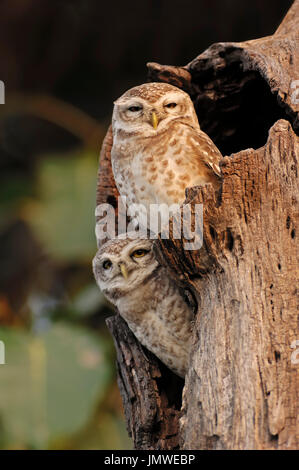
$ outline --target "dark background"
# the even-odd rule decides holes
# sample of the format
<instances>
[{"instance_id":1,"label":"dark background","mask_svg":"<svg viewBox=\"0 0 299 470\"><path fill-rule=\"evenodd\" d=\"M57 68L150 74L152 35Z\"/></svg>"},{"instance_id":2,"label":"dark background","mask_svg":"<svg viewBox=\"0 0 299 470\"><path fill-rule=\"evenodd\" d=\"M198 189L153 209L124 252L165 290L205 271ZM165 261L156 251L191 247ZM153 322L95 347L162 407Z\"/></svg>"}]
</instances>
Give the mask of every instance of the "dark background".
<instances>
[{"instance_id":1,"label":"dark background","mask_svg":"<svg viewBox=\"0 0 299 470\"><path fill-rule=\"evenodd\" d=\"M125 90L146 80L146 61L175 65L185 65L213 43L227 41L237 42L272 35L293 1L288 0L214 1L141 0L105 2L93 0L1 0L0 5L0 78L6 87L6 103L0 107L0 340L5 341L7 366L0 366L0 447L5 448L126 448L130 446L123 423L120 399L115 381L113 348L103 320L112 312L95 285L91 271L91 260L96 250L94 231L94 216L97 161L102 140L110 120L113 102Z\"/></svg>"}]
</instances>

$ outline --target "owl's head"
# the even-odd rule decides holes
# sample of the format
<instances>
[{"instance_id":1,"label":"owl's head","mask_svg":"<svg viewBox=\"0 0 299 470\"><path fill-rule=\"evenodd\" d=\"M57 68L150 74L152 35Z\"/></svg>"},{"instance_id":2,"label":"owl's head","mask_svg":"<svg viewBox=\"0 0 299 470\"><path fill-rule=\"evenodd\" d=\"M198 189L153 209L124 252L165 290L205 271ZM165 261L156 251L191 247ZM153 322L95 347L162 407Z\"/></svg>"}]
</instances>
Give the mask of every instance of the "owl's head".
<instances>
[{"instance_id":1,"label":"owl's head","mask_svg":"<svg viewBox=\"0 0 299 470\"><path fill-rule=\"evenodd\" d=\"M118 99L114 103L114 107L112 121L112 125L114 136L119 130L136 135L140 134L144 137L149 137L160 133L168 129L171 124L175 122L182 122L196 128L200 128L192 101L187 93L176 87L165 83L147 83L128 90Z\"/></svg>"},{"instance_id":2,"label":"owl's head","mask_svg":"<svg viewBox=\"0 0 299 470\"><path fill-rule=\"evenodd\" d=\"M93 260L93 270L97 283L104 294L113 302L118 298L131 292L136 289L158 268L159 264L156 259L153 250L153 242L147 239L143 240L138 238L134 239L129 233L127 238L121 235L115 239L107 241L97 252Z\"/></svg>"}]
</instances>

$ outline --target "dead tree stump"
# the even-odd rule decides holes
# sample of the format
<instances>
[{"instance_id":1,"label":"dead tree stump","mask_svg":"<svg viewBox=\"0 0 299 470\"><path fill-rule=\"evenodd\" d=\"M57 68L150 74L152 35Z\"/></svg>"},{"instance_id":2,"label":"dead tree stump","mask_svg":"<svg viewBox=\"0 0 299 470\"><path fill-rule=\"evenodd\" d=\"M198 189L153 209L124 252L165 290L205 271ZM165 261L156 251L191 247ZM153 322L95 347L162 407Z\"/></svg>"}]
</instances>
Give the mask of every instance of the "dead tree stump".
<instances>
[{"instance_id":1,"label":"dead tree stump","mask_svg":"<svg viewBox=\"0 0 299 470\"><path fill-rule=\"evenodd\" d=\"M183 251L184 240L159 240L156 247L161 261L169 267L170 273L192 290L197 302L197 312L189 371L186 377L181 408L182 382L139 344L119 315L109 319L108 325L113 335L117 351L119 382L129 431L136 449L299 449L299 360L293 360L299 332L299 141L297 136L299 127L299 0L295 0L294 4L273 36L239 43L216 43L184 67L177 67L148 64L148 81L164 81L182 88L189 93L194 103L201 127L214 141L225 156L222 164L223 184L221 199L217 201L212 186L190 188L185 196L188 204L202 203L204 218L204 244L199 251ZM97 203L107 202L117 207L117 193L111 169L110 156L112 137L109 130L102 148L98 180Z\"/></svg>"}]
</instances>

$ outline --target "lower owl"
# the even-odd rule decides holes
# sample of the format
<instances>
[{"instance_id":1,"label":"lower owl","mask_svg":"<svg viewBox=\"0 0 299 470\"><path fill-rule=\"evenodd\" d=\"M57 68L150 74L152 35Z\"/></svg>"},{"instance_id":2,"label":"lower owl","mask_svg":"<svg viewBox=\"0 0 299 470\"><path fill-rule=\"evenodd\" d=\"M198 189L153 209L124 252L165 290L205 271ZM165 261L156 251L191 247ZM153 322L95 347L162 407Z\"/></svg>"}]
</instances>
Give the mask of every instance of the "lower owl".
<instances>
[{"instance_id":1,"label":"lower owl","mask_svg":"<svg viewBox=\"0 0 299 470\"><path fill-rule=\"evenodd\" d=\"M93 269L96 281L101 290L110 302L116 306L120 314L124 318L132 332L145 347L152 352L168 367L179 376L184 377L188 368L192 321L194 316L191 308L185 300L176 284L169 276L165 267L161 266L156 259L153 250L153 241L147 240L120 237L106 242L98 251L93 260Z\"/></svg>"}]
</instances>

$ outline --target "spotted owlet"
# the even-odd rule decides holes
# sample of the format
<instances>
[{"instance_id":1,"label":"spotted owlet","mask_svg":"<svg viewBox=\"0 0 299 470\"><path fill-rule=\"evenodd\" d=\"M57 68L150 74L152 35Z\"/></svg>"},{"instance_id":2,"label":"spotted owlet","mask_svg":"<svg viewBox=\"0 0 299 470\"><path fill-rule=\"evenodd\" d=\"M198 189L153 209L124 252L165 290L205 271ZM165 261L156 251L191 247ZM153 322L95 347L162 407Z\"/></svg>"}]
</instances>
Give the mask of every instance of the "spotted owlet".
<instances>
[{"instance_id":1,"label":"spotted owlet","mask_svg":"<svg viewBox=\"0 0 299 470\"><path fill-rule=\"evenodd\" d=\"M134 239L129 237L125 238L120 235L117 239L107 241L98 251L93 261L93 269L96 281L102 291L109 301L116 306L120 314L125 320L131 330L142 344L151 351L167 366L179 376L184 377L188 367L189 351L191 340L191 324L193 317L192 309L185 300L176 284L168 275L165 267L161 266L156 259L153 250L153 244L151 240Z\"/></svg>"},{"instance_id":2,"label":"spotted owlet","mask_svg":"<svg viewBox=\"0 0 299 470\"><path fill-rule=\"evenodd\" d=\"M145 205L147 212L150 204L182 204L185 198L185 188L198 185L203 185L209 182L213 184L216 190L220 189L221 179L221 173L219 165L222 155L209 137L200 128L192 101L187 93L171 85L163 83L148 83L130 89L115 101L112 120L113 142L111 157L113 171L116 184L120 194L126 196L128 205L136 203Z\"/></svg>"}]
</instances>

